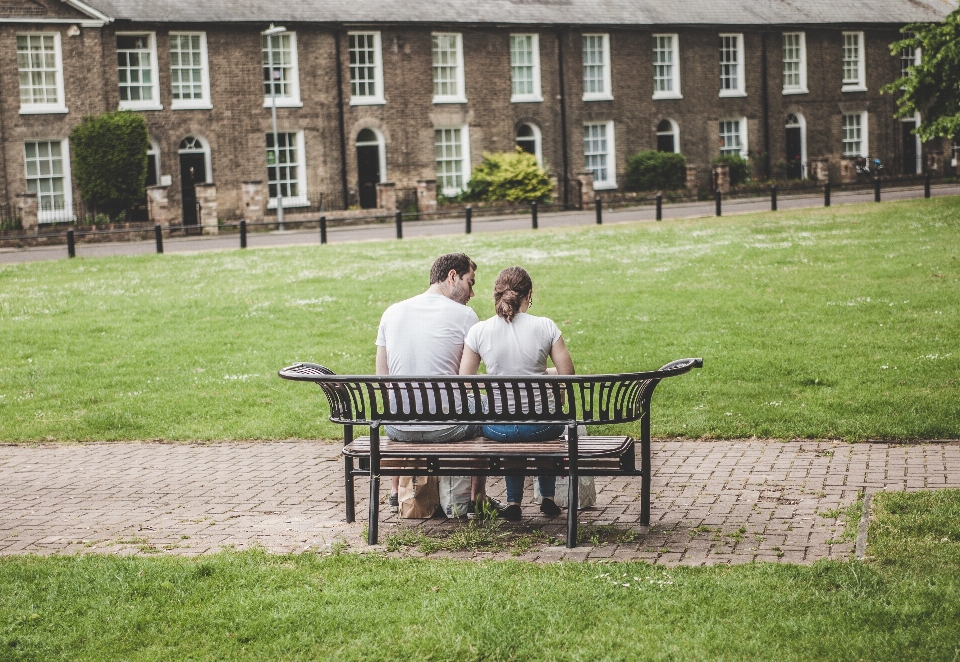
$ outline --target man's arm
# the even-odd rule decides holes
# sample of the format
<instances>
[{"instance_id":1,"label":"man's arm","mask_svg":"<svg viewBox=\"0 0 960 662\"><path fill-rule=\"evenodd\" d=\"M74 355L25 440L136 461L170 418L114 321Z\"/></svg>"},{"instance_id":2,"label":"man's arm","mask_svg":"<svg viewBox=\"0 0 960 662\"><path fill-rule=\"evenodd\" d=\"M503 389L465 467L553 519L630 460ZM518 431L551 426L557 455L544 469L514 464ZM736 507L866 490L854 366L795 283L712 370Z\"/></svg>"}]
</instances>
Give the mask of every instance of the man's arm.
<instances>
[{"instance_id":1,"label":"man's arm","mask_svg":"<svg viewBox=\"0 0 960 662\"><path fill-rule=\"evenodd\" d=\"M378 345L376 355L376 375L389 375L389 367L386 347Z\"/></svg>"}]
</instances>

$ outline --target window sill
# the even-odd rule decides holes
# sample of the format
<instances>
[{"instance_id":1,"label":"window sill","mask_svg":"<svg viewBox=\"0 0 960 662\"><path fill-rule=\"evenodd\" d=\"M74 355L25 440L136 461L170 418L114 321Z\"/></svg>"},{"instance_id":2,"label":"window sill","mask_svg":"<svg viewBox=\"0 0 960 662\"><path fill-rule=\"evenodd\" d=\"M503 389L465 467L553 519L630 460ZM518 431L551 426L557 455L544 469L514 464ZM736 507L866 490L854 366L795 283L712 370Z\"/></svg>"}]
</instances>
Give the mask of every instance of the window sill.
<instances>
[{"instance_id":1,"label":"window sill","mask_svg":"<svg viewBox=\"0 0 960 662\"><path fill-rule=\"evenodd\" d=\"M214 108L210 102L180 103L175 101L171 103L170 109L175 110L211 110Z\"/></svg>"},{"instance_id":2,"label":"window sill","mask_svg":"<svg viewBox=\"0 0 960 662\"><path fill-rule=\"evenodd\" d=\"M844 84L841 89L842 92L867 92L867 87L861 84Z\"/></svg>"},{"instance_id":3,"label":"window sill","mask_svg":"<svg viewBox=\"0 0 960 662\"><path fill-rule=\"evenodd\" d=\"M510 100L511 103L536 103L543 102L542 96L523 95L525 96L512 96Z\"/></svg>"},{"instance_id":4,"label":"window sill","mask_svg":"<svg viewBox=\"0 0 960 662\"><path fill-rule=\"evenodd\" d=\"M611 101L615 98L611 95L607 94L594 94L588 95L584 94L582 98L583 101Z\"/></svg>"},{"instance_id":5,"label":"window sill","mask_svg":"<svg viewBox=\"0 0 960 662\"><path fill-rule=\"evenodd\" d=\"M163 110L163 104L147 103L149 104L140 103L120 102L118 105L118 110L147 111L158 111Z\"/></svg>"},{"instance_id":6,"label":"window sill","mask_svg":"<svg viewBox=\"0 0 960 662\"><path fill-rule=\"evenodd\" d=\"M609 190L616 189L617 185L616 181L611 181L607 182L594 182L593 189L596 190Z\"/></svg>"},{"instance_id":7,"label":"window sill","mask_svg":"<svg viewBox=\"0 0 960 662\"><path fill-rule=\"evenodd\" d=\"M718 96L722 98L726 98L747 97L747 93L745 91L735 90L721 90L718 95Z\"/></svg>"},{"instance_id":8,"label":"window sill","mask_svg":"<svg viewBox=\"0 0 960 662\"><path fill-rule=\"evenodd\" d=\"M784 96L791 95L807 94L809 93L808 89L804 88L785 88L781 91Z\"/></svg>"},{"instance_id":9,"label":"window sill","mask_svg":"<svg viewBox=\"0 0 960 662\"><path fill-rule=\"evenodd\" d=\"M34 106L21 106L19 113L23 115L52 114L64 114L69 112L67 108L62 106L45 106L38 105Z\"/></svg>"},{"instance_id":10,"label":"window sill","mask_svg":"<svg viewBox=\"0 0 960 662\"><path fill-rule=\"evenodd\" d=\"M375 105L385 105L386 103L385 99L381 97L351 97L349 103L350 106Z\"/></svg>"},{"instance_id":11,"label":"window sill","mask_svg":"<svg viewBox=\"0 0 960 662\"><path fill-rule=\"evenodd\" d=\"M442 97L434 96L432 102L435 104L462 104L467 103L466 97Z\"/></svg>"},{"instance_id":12,"label":"window sill","mask_svg":"<svg viewBox=\"0 0 960 662\"><path fill-rule=\"evenodd\" d=\"M284 210L303 207L309 207L310 203L308 199L300 197L296 198L283 198L283 206ZM268 209L277 209L277 198L270 198L268 204Z\"/></svg>"},{"instance_id":13,"label":"window sill","mask_svg":"<svg viewBox=\"0 0 960 662\"><path fill-rule=\"evenodd\" d=\"M276 108L302 108L303 104L299 98L295 99L287 98L276 98ZM263 107L269 109L273 107L273 101L271 97L266 97L264 100Z\"/></svg>"},{"instance_id":14,"label":"window sill","mask_svg":"<svg viewBox=\"0 0 960 662\"><path fill-rule=\"evenodd\" d=\"M673 99L683 99L683 95L679 93L669 92L655 92L652 97L654 100Z\"/></svg>"}]
</instances>

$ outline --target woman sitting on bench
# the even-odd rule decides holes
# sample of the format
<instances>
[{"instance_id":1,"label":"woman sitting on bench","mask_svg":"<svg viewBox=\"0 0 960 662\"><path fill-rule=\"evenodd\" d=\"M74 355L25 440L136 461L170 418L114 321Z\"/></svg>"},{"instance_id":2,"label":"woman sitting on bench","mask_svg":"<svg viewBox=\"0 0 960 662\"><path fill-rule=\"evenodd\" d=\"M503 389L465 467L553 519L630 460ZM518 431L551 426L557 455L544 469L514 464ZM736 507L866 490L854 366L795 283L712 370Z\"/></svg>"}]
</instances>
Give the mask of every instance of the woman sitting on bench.
<instances>
[{"instance_id":1,"label":"woman sitting on bench","mask_svg":"<svg viewBox=\"0 0 960 662\"><path fill-rule=\"evenodd\" d=\"M558 326L549 318L530 315L526 312L533 304L533 280L523 268L517 266L501 270L494 287L495 316L474 325L467 334L460 367L460 375L477 375L480 362L484 362L488 375L541 375L550 374L575 375L573 363ZM557 439L564 434L564 425L523 424L517 425L483 425L483 435L491 440L509 442L533 442ZM524 476L506 476L507 506L502 515L505 519L515 521L522 518L521 505L524 482ZM543 500L539 510L547 516L557 516L561 511L554 501L556 476L537 476ZM526 393L521 393L521 407L535 407L541 403L526 403ZM507 407L514 409L513 393L507 392ZM552 360L555 368L547 369L547 357ZM547 406L553 408L552 394L548 394L550 401ZM498 400L494 407L501 407Z\"/></svg>"}]
</instances>

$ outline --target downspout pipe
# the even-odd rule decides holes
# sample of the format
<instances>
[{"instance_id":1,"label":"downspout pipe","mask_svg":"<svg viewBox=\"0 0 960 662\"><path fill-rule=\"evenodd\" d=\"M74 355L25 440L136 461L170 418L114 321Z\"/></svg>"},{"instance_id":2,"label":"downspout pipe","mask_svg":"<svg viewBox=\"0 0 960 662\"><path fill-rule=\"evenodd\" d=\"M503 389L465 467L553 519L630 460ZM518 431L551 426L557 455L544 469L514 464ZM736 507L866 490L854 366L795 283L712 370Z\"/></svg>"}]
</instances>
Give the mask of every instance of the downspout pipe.
<instances>
[{"instance_id":1,"label":"downspout pipe","mask_svg":"<svg viewBox=\"0 0 960 662\"><path fill-rule=\"evenodd\" d=\"M347 174L347 162L345 128L345 119L341 46L343 34L342 25L338 24L334 29L337 100L338 106L338 125L340 148L340 160L341 190L343 209L347 209L349 205Z\"/></svg>"},{"instance_id":2,"label":"downspout pipe","mask_svg":"<svg viewBox=\"0 0 960 662\"><path fill-rule=\"evenodd\" d=\"M560 27L557 32L557 59L559 91L558 89L561 131L563 194L563 204L565 209L569 204L569 172L568 149L568 137L566 117L565 100L563 41L566 33L564 28Z\"/></svg>"}]
</instances>

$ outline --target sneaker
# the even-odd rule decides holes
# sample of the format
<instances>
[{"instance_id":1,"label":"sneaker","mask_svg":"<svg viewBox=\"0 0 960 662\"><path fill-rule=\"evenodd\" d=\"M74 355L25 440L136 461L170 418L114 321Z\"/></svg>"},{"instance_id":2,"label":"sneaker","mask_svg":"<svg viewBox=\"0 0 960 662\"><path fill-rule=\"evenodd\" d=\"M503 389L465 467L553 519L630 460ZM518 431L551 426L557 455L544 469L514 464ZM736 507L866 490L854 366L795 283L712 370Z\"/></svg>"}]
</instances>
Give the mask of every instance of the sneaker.
<instances>
[{"instance_id":1,"label":"sneaker","mask_svg":"<svg viewBox=\"0 0 960 662\"><path fill-rule=\"evenodd\" d=\"M540 506L540 512L549 517L555 517L561 513L561 509L552 499L544 497Z\"/></svg>"},{"instance_id":2,"label":"sneaker","mask_svg":"<svg viewBox=\"0 0 960 662\"><path fill-rule=\"evenodd\" d=\"M476 501L472 500L468 502L468 518L472 520L491 520L495 518L503 518L508 507L492 497L486 497L482 500Z\"/></svg>"},{"instance_id":3,"label":"sneaker","mask_svg":"<svg viewBox=\"0 0 960 662\"><path fill-rule=\"evenodd\" d=\"M388 503L389 507L394 510L399 510L399 505L398 494L390 494L389 496Z\"/></svg>"},{"instance_id":4,"label":"sneaker","mask_svg":"<svg viewBox=\"0 0 960 662\"><path fill-rule=\"evenodd\" d=\"M520 521L522 518L522 510L520 505L516 504L511 504L506 507L501 514L502 518L508 521Z\"/></svg>"}]
</instances>

